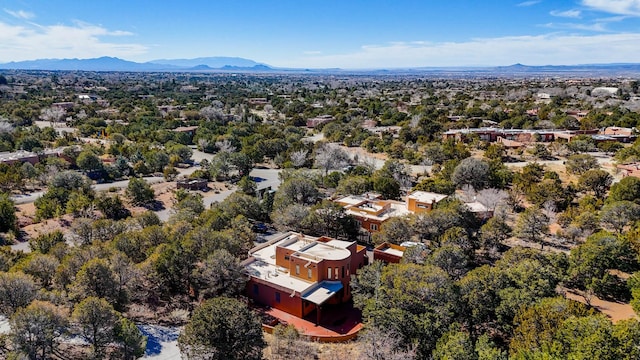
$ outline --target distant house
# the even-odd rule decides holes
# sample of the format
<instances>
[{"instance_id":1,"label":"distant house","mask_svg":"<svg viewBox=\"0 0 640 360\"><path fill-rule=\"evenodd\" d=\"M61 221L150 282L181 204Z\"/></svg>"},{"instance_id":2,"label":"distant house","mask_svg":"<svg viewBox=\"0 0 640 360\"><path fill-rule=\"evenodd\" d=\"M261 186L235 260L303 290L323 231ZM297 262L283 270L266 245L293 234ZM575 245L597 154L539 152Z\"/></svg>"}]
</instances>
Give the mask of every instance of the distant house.
<instances>
[{"instance_id":1,"label":"distant house","mask_svg":"<svg viewBox=\"0 0 640 360\"><path fill-rule=\"evenodd\" d=\"M498 137L496 142L501 144L506 148L510 149L514 149L521 148L527 146L524 143L513 140L506 139L502 137Z\"/></svg>"},{"instance_id":2,"label":"distant house","mask_svg":"<svg viewBox=\"0 0 640 360\"><path fill-rule=\"evenodd\" d=\"M269 101L266 99L268 98L249 98L248 101L249 105L257 107L260 107L269 104Z\"/></svg>"},{"instance_id":3,"label":"distant house","mask_svg":"<svg viewBox=\"0 0 640 360\"><path fill-rule=\"evenodd\" d=\"M100 98L98 96L90 94L77 94L78 100L85 102L91 102L96 101Z\"/></svg>"},{"instance_id":4,"label":"distant house","mask_svg":"<svg viewBox=\"0 0 640 360\"><path fill-rule=\"evenodd\" d=\"M307 128L314 128L318 126L329 122L335 120L335 118L331 115L321 115L313 118L307 119L306 124Z\"/></svg>"},{"instance_id":5,"label":"distant house","mask_svg":"<svg viewBox=\"0 0 640 360\"><path fill-rule=\"evenodd\" d=\"M197 126L182 126L184 127L179 127L172 130L174 132L187 134L188 136L193 137L196 131L199 127Z\"/></svg>"},{"instance_id":6,"label":"distant house","mask_svg":"<svg viewBox=\"0 0 640 360\"><path fill-rule=\"evenodd\" d=\"M618 127L612 126L613 127L608 127L604 129L600 132L602 135L614 135L631 136L635 134L635 132L633 128Z\"/></svg>"},{"instance_id":7,"label":"distant house","mask_svg":"<svg viewBox=\"0 0 640 360\"><path fill-rule=\"evenodd\" d=\"M374 260L382 261L386 263L400 263L406 249L404 246L396 245L385 242L375 247L373 252Z\"/></svg>"},{"instance_id":8,"label":"distant house","mask_svg":"<svg viewBox=\"0 0 640 360\"><path fill-rule=\"evenodd\" d=\"M395 216L401 216L409 214L406 207L405 203L392 200L384 200L380 198L380 195L368 193L363 195L351 195L339 198L333 201L344 207L346 214L350 215L357 220L361 228L369 233L376 233L380 230L384 222Z\"/></svg>"},{"instance_id":9,"label":"distant house","mask_svg":"<svg viewBox=\"0 0 640 360\"><path fill-rule=\"evenodd\" d=\"M377 125L377 121L371 119L368 119L364 120L361 126L362 128L366 129L371 128L375 128Z\"/></svg>"},{"instance_id":10,"label":"distant house","mask_svg":"<svg viewBox=\"0 0 640 360\"><path fill-rule=\"evenodd\" d=\"M493 217L494 212L486 207L485 205L477 201L472 201L474 202L465 202L465 206L473 213L474 213L477 218L483 222Z\"/></svg>"},{"instance_id":11,"label":"distant house","mask_svg":"<svg viewBox=\"0 0 640 360\"><path fill-rule=\"evenodd\" d=\"M415 191L407 195L405 202L392 200L382 200L379 194L368 193L363 195L350 195L333 200L345 209L346 214L353 216L358 222L363 230L371 234L375 233L380 231L386 221L393 217L404 216L413 213L420 213L432 210L437 203L447 198L447 195L440 194L421 191Z\"/></svg>"},{"instance_id":12,"label":"distant house","mask_svg":"<svg viewBox=\"0 0 640 360\"><path fill-rule=\"evenodd\" d=\"M407 195L406 200L407 209L413 213L421 213L431 211L435 206L439 202L447 198L447 195L430 192L420 191L415 191Z\"/></svg>"},{"instance_id":13,"label":"distant house","mask_svg":"<svg viewBox=\"0 0 640 360\"><path fill-rule=\"evenodd\" d=\"M631 176L640 178L640 163L633 163L631 164L625 164L617 165L617 168L620 169L623 177Z\"/></svg>"},{"instance_id":14,"label":"distant house","mask_svg":"<svg viewBox=\"0 0 640 360\"><path fill-rule=\"evenodd\" d=\"M589 111L585 110L569 110L565 112L567 114L566 115L574 117L578 120L582 120L583 119L588 115Z\"/></svg>"},{"instance_id":15,"label":"distant house","mask_svg":"<svg viewBox=\"0 0 640 360\"><path fill-rule=\"evenodd\" d=\"M613 127L607 127L600 132L600 134L609 137L611 141L616 141L626 143L633 142L637 137L637 132L635 128Z\"/></svg>"},{"instance_id":16,"label":"distant house","mask_svg":"<svg viewBox=\"0 0 640 360\"><path fill-rule=\"evenodd\" d=\"M368 131L382 138L384 136L383 135L387 134L391 135L396 138L400 136L399 135L401 128L400 126L373 126L375 127L370 127L364 128Z\"/></svg>"},{"instance_id":17,"label":"distant house","mask_svg":"<svg viewBox=\"0 0 640 360\"><path fill-rule=\"evenodd\" d=\"M243 262L249 277L245 290L247 296L257 303L281 310L299 318L308 318L318 324L322 323L323 311L327 311L327 306L348 302L351 298L350 283L351 275L366 264L366 248L354 242L338 240L327 237L316 238L293 232L289 232L250 250L248 259Z\"/></svg>"},{"instance_id":18,"label":"distant house","mask_svg":"<svg viewBox=\"0 0 640 360\"><path fill-rule=\"evenodd\" d=\"M468 141L474 138L478 138L483 141L490 142L500 142L510 144L505 140L523 144L535 142L550 142L560 138L568 140L577 135L590 135L599 133L597 129L587 130L565 130L543 129L503 129L491 127L485 128L451 129L442 134L444 140L453 139L457 141ZM520 146L520 144L512 144L515 145Z\"/></svg>"},{"instance_id":19,"label":"distant house","mask_svg":"<svg viewBox=\"0 0 640 360\"><path fill-rule=\"evenodd\" d=\"M50 105L53 107L66 110L72 109L75 105L75 103L73 102L57 102Z\"/></svg>"},{"instance_id":20,"label":"distant house","mask_svg":"<svg viewBox=\"0 0 640 360\"><path fill-rule=\"evenodd\" d=\"M0 163L8 164L21 163L28 162L34 165L44 158L51 157L56 157L63 158L73 164L73 159L67 157L62 153L66 147L58 147L60 148L49 149L45 149L42 153L38 154L34 152L32 152L21 150L14 152L0 152Z\"/></svg>"},{"instance_id":21,"label":"distant house","mask_svg":"<svg viewBox=\"0 0 640 360\"><path fill-rule=\"evenodd\" d=\"M196 131L199 127L197 126L187 126L183 127L179 127L172 130L172 131L177 132L183 132L188 133Z\"/></svg>"},{"instance_id":22,"label":"distant house","mask_svg":"<svg viewBox=\"0 0 640 360\"><path fill-rule=\"evenodd\" d=\"M175 186L179 189L196 190L206 190L208 187L208 183L206 179L184 179L182 180L178 180Z\"/></svg>"}]
</instances>

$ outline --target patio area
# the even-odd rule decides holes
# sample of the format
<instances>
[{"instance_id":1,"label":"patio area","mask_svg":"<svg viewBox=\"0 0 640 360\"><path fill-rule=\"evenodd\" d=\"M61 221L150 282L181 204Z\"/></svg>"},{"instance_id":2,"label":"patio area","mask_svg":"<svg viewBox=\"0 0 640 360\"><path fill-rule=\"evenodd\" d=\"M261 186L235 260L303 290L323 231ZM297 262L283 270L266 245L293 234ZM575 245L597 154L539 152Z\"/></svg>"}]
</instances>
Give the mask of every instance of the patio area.
<instances>
[{"instance_id":1,"label":"patio area","mask_svg":"<svg viewBox=\"0 0 640 360\"><path fill-rule=\"evenodd\" d=\"M316 318L315 311L303 319L274 308L257 308L258 311L274 318L277 319L276 323L267 324L263 324L263 328L268 332L272 331L274 326L278 324L289 325L293 325L302 335L310 338L310 340L322 342L341 342L350 340L356 337L358 333L362 328L362 321L361 312L353 307L351 303L325 307L322 311L322 320L321 324L317 325L311 320Z\"/></svg>"}]
</instances>

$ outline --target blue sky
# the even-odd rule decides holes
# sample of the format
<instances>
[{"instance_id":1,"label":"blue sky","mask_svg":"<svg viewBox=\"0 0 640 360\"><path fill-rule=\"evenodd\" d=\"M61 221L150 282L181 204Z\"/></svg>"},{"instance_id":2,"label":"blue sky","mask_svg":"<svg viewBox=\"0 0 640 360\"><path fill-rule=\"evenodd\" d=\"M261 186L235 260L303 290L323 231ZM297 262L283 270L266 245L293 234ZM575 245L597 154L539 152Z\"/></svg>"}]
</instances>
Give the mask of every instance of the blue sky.
<instances>
[{"instance_id":1,"label":"blue sky","mask_svg":"<svg viewBox=\"0 0 640 360\"><path fill-rule=\"evenodd\" d=\"M640 0L499 0L489 1L467 0L233 0L206 1L114 0L105 1L49 0L0 0L0 62L45 58L89 58L103 56L114 56L133 61L146 61L163 58L188 58L212 56L238 56L281 67L392 68L426 66L489 66L521 63L530 65L640 62Z\"/></svg>"}]
</instances>

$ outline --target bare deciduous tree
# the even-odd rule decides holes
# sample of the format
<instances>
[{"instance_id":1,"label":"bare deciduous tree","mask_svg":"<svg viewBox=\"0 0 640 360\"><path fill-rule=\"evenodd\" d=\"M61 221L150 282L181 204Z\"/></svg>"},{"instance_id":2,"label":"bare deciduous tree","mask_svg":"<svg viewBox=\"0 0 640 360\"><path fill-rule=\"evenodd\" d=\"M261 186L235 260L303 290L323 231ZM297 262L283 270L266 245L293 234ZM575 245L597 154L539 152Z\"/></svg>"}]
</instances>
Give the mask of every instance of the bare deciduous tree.
<instances>
[{"instance_id":1,"label":"bare deciduous tree","mask_svg":"<svg viewBox=\"0 0 640 360\"><path fill-rule=\"evenodd\" d=\"M543 203L542 208L543 211L545 215L549 218L549 222L551 223L555 222L556 213L557 209L556 203L552 200L548 200Z\"/></svg>"},{"instance_id":2,"label":"bare deciduous tree","mask_svg":"<svg viewBox=\"0 0 640 360\"><path fill-rule=\"evenodd\" d=\"M200 110L200 115L209 121L216 121L224 123L225 119L223 111L219 108L218 108L211 106L207 106L209 107L205 107Z\"/></svg>"},{"instance_id":3,"label":"bare deciduous tree","mask_svg":"<svg viewBox=\"0 0 640 360\"><path fill-rule=\"evenodd\" d=\"M203 150L209 147L210 143L209 139L201 138L199 139L198 140L198 145L199 149Z\"/></svg>"},{"instance_id":4,"label":"bare deciduous tree","mask_svg":"<svg viewBox=\"0 0 640 360\"><path fill-rule=\"evenodd\" d=\"M40 118L45 121L55 122L59 122L66 114L66 110L56 107L52 107L50 108L46 108L41 110L41 113Z\"/></svg>"},{"instance_id":5,"label":"bare deciduous tree","mask_svg":"<svg viewBox=\"0 0 640 360\"><path fill-rule=\"evenodd\" d=\"M299 167L303 166L306 161L306 157L308 152L306 149L300 149L302 150L295 151L290 154L290 159L294 167Z\"/></svg>"},{"instance_id":6,"label":"bare deciduous tree","mask_svg":"<svg viewBox=\"0 0 640 360\"><path fill-rule=\"evenodd\" d=\"M232 145L232 144L228 139L224 139L224 140L215 142L215 145L218 149L219 152L225 153L232 153L236 151L236 147Z\"/></svg>"},{"instance_id":7,"label":"bare deciduous tree","mask_svg":"<svg viewBox=\"0 0 640 360\"><path fill-rule=\"evenodd\" d=\"M462 186L461 191L460 200L461 200L466 203L468 203L476 201L477 195L476 191L475 190L472 185L466 184Z\"/></svg>"},{"instance_id":8,"label":"bare deciduous tree","mask_svg":"<svg viewBox=\"0 0 640 360\"><path fill-rule=\"evenodd\" d=\"M333 146L329 144L322 144L316 151L315 160L316 166L324 170L324 175L326 176L329 170L341 168L345 166L349 163L349 158L346 152L337 146Z\"/></svg>"},{"instance_id":9,"label":"bare deciduous tree","mask_svg":"<svg viewBox=\"0 0 640 360\"><path fill-rule=\"evenodd\" d=\"M13 125L4 118L0 117L0 133L11 133L15 130L14 129Z\"/></svg>"},{"instance_id":10,"label":"bare deciduous tree","mask_svg":"<svg viewBox=\"0 0 640 360\"><path fill-rule=\"evenodd\" d=\"M400 335L395 334L391 329L381 329L376 327L372 327L365 331L359 338L358 344L361 351L358 360L401 360L414 359L416 356L416 350L414 347L404 350L401 345Z\"/></svg>"},{"instance_id":11,"label":"bare deciduous tree","mask_svg":"<svg viewBox=\"0 0 640 360\"><path fill-rule=\"evenodd\" d=\"M503 190L492 188L484 189L478 192L476 196L477 201L484 205L490 211L494 211L501 203L506 203L509 196L508 193Z\"/></svg>"}]
</instances>

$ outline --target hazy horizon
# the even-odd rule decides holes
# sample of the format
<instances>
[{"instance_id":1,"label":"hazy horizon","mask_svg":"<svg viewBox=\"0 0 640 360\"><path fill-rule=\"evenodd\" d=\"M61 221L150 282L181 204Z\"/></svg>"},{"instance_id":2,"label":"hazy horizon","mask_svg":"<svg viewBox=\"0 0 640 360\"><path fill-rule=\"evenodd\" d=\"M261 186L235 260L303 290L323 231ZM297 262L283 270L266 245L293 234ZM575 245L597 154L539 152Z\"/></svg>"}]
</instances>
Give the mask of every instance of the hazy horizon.
<instances>
[{"instance_id":1,"label":"hazy horizon","mask_svg":"<svg viewBox=\"0 0 640 360\"><path fill-rule=\"evenodd\" d=\"M499 1L484 3L462 0L435 4L409 0L390 2L383 0L341 2L337 0L296 2L292 0L252 2L247 0L228 2L191 1L188 6L147 1L130 2L119 0L102 3L81 3L68 0L44 3L30 0L4 1L0 13L0 63L49 58L94 58L109 56L137 62L146 62L159 59L184 59L219 56L245 58L280 68L341 68L345 69L506 66L518 63L534 66L621 63L636 63L640 57L640 0Z\"/></svg>"}]
</instances>

